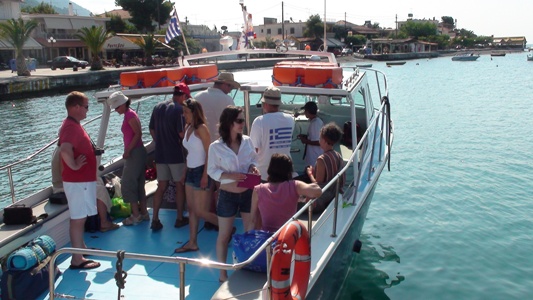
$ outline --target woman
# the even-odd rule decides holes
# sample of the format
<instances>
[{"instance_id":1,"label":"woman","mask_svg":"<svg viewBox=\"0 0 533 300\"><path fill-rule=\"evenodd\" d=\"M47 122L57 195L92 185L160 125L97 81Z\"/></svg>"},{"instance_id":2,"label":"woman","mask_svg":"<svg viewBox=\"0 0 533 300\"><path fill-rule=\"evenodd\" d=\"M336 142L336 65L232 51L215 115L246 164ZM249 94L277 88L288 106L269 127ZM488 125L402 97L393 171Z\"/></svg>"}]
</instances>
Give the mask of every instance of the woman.
<instances>
[{"instance_id":1,"label":"woman","mask_svg":"<svg viewBox=\"0 0 533 300\"><path fill-rule=\"evenodd\" d=\"M131 204L132 214L122 222L125 226L136 225L144 221L149 221L150 219L147 209L145 190L144 186L145 182L145 166L147 158L147 153L142 141L142 133L141 124L138 115L130 107L131 102L121 91L112 93L108 99L109 106L119 114L124 114L124 119L121 129L123 134L124 148L123 158L125 161L121 181L121 190L124 202Z\"/></svg>"},{"instance_id":2,"label":"woman","mask_svg":"<svg viewBox=\"0 0 533 300\"><path fill-rule=\"evenodd\" d=\"M218 225L217 215L209 211L211 195L213 183L207 174L206 162L208 161L208 152L210 141L210 134L206 122L202 106L201 104L193 99L189 99L184 102L184 116L186 123L183 145L187 150L187 170L185 182L185 189L186 201L188 206L189 216L190 239L186 244L179 248L175 249L175 253L182 253L199 250L197 242L197 235L199 219L200 218L207 222Z\"/></svg>"},{"instance_id":3,"label":"woman","mask_svg":"<svg viewBox=\"0 0 533 300\"><path fill-rule=\"evenodd\" d=\"M323 154L319 156L316 162L314 175L318 184L323 187L331 180L335 177L342 168L344 164L342 155L333 149L334 145L339 142L342 137L342 131L335 123L331 122L321 128L319 142L320 146L324 152ZM313 206L313 213L320 213L324 211L328 205L333 199L335 195L335 189L336 185L335 184L327 190L320 198L316 200ZM340 179L340 187L344 186L344 174Z\"/></svg>"},{"instance_id":4,"label":"woman","mask_svg":"<svg viewBox=\"0 0 533 300\"><path fill-rule=\"evenodd\" d=\"M227 247L231 238L235 216L240 212L245 228L248 228L251 223L251 218L250 214L252 190L243 187L239 187L238 183L246 179L246 173L250 173L259 175L259 171L256 167L257 159L255 149L250 138L242 134L245 121L242 108L233 106L229 106L221 112L219 127L219 134L220 138L212 143L209 148L208 175L216 181L220 181L217 209L219 232L216 244L216 251L218 261L225 263L228 251ZM227 270L220 270L219 282L223 282L227 280Z\"/></svg>"},{"instance_id":5,"label":"woman","mask_svg":"<svg viewBox=\"0 0 533 300\"><path fill-rule=\"evenodd\" d=\"M268 174L268 182L260 184L254 188L252 198L252 206L251 210L252 222L251 227L247 227L248 230L256 229L260 229L271 232L275 232L293 216L297 210L297 204L300 196L304 196L308 198L318 198L322 193L321 189L314 179L311 167L307 171L312 183L308 184L302 181L292 179L293 166L291 158L285 154L276 153L272 155L267 172Z\"/></svg>"}]
</instances>

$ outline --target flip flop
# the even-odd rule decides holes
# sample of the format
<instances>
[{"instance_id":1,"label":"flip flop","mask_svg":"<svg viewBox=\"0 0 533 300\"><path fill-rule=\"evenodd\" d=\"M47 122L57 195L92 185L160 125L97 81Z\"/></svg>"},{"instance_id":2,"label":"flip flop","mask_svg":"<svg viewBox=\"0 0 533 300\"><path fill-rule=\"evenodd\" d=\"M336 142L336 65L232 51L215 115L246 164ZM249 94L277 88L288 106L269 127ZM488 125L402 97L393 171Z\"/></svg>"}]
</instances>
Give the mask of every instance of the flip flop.
<instances>
[{"instance_id":1,"label":"flip flop","mask_svg":"<svg viewBox=\"0 0 533 300\"><path fill-rule=\"evenodd\" d=\"M87 260L85 261L79 265L72 265L72 263L69 267L69 269L75 270L82 269L86 270L93 269L100 267L101 264L92 260Z\"/></svg>"},{"instance_id":2,"label":"flip flop","mask_svg":"<svg viewBox=\"0 0 533 300\"><path fill-rule=\"evenodd\" d=\"M187 248L184 246L183 246L179 248L176 248L174 252L177 253L181 253L194 252L199 251L199 248Z\"/></svg>"}]
</instances>

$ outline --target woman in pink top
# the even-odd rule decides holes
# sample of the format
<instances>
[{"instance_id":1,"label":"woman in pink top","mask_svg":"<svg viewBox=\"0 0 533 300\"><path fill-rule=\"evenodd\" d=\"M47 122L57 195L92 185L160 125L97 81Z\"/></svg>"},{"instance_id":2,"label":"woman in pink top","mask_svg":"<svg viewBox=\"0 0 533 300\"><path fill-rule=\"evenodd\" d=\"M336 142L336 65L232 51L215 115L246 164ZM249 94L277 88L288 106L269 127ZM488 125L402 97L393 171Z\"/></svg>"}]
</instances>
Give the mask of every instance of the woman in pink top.
<instances>
[{"instance_id":1,"label":"woman in pink top","mask_svg":"<svg viewBox=\"0 0 533 300\"><path fill-rule=\"evenodd\" d=\"M312 172L312 168L307 172L311 179L312 183L308 184L301 181L292 179L293 166L291 158L284 154L277 153L272 155L267 172L268 176L268 182L259 185L255 187L253 192L251 213L252 219L252 224L256 228L247 228L247 230L257 229L261 229L266 231L275 232L296 213L298 200L300 196L304 196L308 198L318 198L322 193L321 189L314 179Z\"/></svg>"},{"instance_id":2,"label":"woman in pink top","mask_svg":"<svg viewBox=\"0 0 533 300\"><path fill-rule=\"evenodd\" d=\"M112 93L108 99L108 105L118 113L124 115L124 120L121 129L123 134L124 146L124 150L123 157L125 161L122 173L121 184L121 190L124 202L131 204L132 214L122 222L125 226L136 225L143 221L148 221L150 218L147 209L145 190L144 186L145 182L145 168L147 157L147 153L142 141L142 135L141 124L136 112L129 108L131 102L121 91Z\"/></svg>"}]
</instances>

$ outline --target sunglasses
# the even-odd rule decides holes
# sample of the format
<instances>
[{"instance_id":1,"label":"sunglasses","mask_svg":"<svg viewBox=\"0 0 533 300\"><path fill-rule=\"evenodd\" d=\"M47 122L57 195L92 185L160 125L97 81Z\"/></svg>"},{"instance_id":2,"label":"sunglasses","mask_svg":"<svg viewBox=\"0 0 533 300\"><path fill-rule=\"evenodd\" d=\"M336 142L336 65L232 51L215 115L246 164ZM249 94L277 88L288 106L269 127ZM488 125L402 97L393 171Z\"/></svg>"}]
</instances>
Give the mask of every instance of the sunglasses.
<instances>
[{"instance_id":1,"label":"sunglasses","mask_svg":"<svg viewBox=\"0 0 533 300\"><path fill-rule=\"evenodd\" d=\"M246 119L240 118L239 118L234 121L234 122L238 124L243 124L245 120Z\"/></svg>"},{"instance_id":2,"label":"sunglasses","mask_svg":"<svg viewBox=\"0 0 533 300\"><path fill-rule=\"evenodd\" d=\"M173 94L173 96L179 96L184 95L184 93L177 91L176 90Z\"/></svg>"},{"instance_id":3,"label":"sunglasses","mask_svg":"<svg viewBox=\"0 0 533 300\"><path fill-rule=\"evenodd\" d=\"M194 107L193 103L191 99L187 99L185 102L185 104L187 107L188 108L192 111L194 111Z\"/></svg>"}]
</instances>

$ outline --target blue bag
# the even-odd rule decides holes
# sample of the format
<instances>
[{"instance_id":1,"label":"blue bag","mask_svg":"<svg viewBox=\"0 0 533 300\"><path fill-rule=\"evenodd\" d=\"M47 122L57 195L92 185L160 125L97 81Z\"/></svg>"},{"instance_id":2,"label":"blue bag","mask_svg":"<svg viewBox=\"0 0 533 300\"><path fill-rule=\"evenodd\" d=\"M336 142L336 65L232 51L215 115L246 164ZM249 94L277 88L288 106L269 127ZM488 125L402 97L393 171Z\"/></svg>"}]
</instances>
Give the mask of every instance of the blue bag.
<instances>
[{"instance_id":1,"label":"blue bag","mask_svg":"<svg viewBox=\"0 0 533 300\"><path fill-rule=\"evenodd\" d=\"M233 239L233 254L234 262L237 263L245 261L269 238L273 235L271 232L260 230L252 230L241 234L234 234ZM255 272L266 273L267 269L266 251L263 251L259 256L248 265L243 268Z\"/></svg>"}]
</instances>

